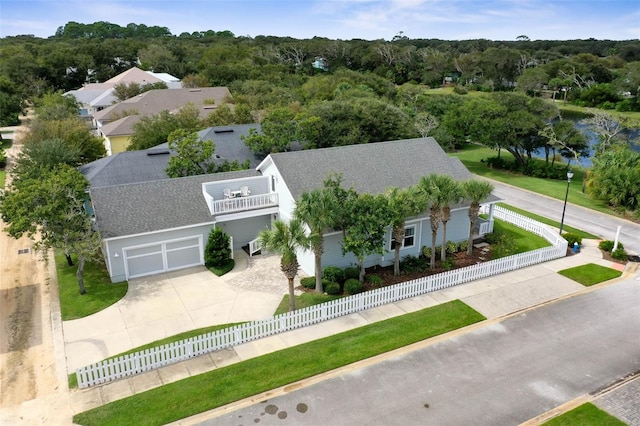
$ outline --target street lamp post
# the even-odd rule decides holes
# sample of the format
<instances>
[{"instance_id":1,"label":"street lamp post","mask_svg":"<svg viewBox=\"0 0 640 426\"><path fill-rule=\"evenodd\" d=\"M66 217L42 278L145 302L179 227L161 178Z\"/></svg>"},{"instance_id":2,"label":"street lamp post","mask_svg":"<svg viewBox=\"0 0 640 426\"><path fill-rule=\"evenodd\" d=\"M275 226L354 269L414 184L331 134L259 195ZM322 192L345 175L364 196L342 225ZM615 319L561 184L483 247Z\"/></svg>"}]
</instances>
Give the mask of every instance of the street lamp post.
<instances>
[{"instance_id":1,"label":"street lamp post","mask_svg":"<svg viewBox=\"0 0 640 426\"><path fill-rule=\"evenodd\" d=\"M562 234L564 221L565 213L567 204L568 196L569 189L571 180L574 175L573 171L568 169L567 174L567 186L564 203L559 233Z\"/></svg>"}]
</instances>

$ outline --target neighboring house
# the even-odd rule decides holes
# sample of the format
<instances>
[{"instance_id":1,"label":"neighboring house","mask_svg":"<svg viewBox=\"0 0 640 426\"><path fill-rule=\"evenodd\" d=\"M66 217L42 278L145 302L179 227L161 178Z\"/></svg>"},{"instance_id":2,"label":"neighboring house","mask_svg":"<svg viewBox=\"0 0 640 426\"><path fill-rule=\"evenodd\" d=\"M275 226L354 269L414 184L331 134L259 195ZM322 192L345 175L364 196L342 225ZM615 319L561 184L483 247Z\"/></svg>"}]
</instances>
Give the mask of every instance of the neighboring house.
<instances>
[{"instance_id":1,"label":"neighboring house","mask_svg":"<svg viewBox=\"0 0 640 426\"><path fill-rule=\"evenodd\" d=\"M92 186L90 192L97 225L103 241L103 251L111 279L115 282L204 263L204 250L209 232L217 226L231 237L234 250L253 245L260 231L271 226L274 219L291 219L296 201L303 192L319 188L330 173L342 173L344 188L352 187L360 193L381 193L390 187L405 188L416 184L421 177L433 173L447 174L460 181L473 177L458 159L448 157L432 137L272 154L252 170L102 187ZM430 245L431 232L427 211L424 215L407 221L407 230L401 255L419 255L423 245ZM355 257L348 253L343 256L341 246L341 232L326 234L322 264L345 267L356 263ZM468 206L462 204L452 207L452 217L447 229L450 241L464 241L468 236L469 220L467 214ZM365 259L365 266L392 264L391 235L387 232L385 248L390 253ZM301 269L310 276L314 273L313 252L307 251L299 254ZM487 203L494 204L497 200L493 196Z\"/></svg>"},{"instance_id":2,"label":"neighboring house","mask_svg":"<svg viewBox=\"0 0 640 426\"><path fill-rule=\"evenodd\" d=\"M126 151L102 158L81 166L80 170L90 182L92 188L155 181L169 178L166 172L171 155L176 155L168 149L168 142L146 150ZM201 139L214 141L215 147L214 154L218 163L237 161L240 165L249 159L251 168L255 168L259 163L261 159L256 157L243 142L242 137L248 135L251 128L260 131L260 124L246 124L240 125L211 127L198 132Z\"/></svg>"},{"instance_id":3,"label":"neighboring house","mask_svg":"<svg viewBox=\"0 0 640 426\"><path fill-rule=\"evenodd\" d=\"M218 106L231 99L231 94L226 87L210 87L206 88L166 89L151 90L126 100L110 106L94 114L94 124L104 139L106 151L110 155L124 151L129 144L130 138L133 133L133 125L144 116L151 116L164 111L175 113L188 104L192 104L199 109L200 117L204 119ZM117 144L112 142L112 138L117 138Z\"/></svg>"},{"instance_id":4,"label":"neighboring house","mask_svg":"<svg viewBox=\"0 0 640 426\"><path fill-rule=\"evenodd\" d=\"M182 85L179 79L166 73L155 73L148 71L144 71L136 67L134 67L102 83L89 83L79 89L70 91L64 95L70 95L75 97L79 104L81 117L85 118L89 121L93 121L93 118L96 113L114 104L117 100L113 93L114 88L117 84L126 83L124 84L137 83L141 85L166 82L168 89L182 88Z\"/></svg>"}]
</instances>

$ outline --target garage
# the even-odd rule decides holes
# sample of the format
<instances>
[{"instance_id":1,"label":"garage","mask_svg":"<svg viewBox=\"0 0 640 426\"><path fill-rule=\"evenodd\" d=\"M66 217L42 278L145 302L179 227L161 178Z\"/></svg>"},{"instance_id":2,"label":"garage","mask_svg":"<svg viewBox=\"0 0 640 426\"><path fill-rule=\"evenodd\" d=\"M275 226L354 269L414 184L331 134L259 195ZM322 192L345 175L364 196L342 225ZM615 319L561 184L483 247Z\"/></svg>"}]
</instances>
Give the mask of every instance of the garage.
<instances>
[{"instance_id":1,"label":"garage","mask_svg":"<svg viewBox=\"0 0 640 426\"><path fill-rule=\"evenodd\" d=\"M125 271L127 279L160 273L185 268L202 264L203 252L202 236L198 236L173 240L141 246L123 248Z\"/></svg>"}]
</instances>

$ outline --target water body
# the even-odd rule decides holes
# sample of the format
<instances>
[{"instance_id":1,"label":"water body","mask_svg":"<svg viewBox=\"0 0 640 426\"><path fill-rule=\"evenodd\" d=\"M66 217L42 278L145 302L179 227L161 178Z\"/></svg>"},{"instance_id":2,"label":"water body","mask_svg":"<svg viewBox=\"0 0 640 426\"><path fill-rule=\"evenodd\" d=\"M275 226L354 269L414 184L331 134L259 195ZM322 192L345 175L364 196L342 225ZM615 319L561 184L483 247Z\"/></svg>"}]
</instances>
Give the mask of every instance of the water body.
<instances>
[{"instance_id":1,"label":"water body","mask_svg":"<svg viewBox=\"0 0 640 426\"><path fill-rule=\"evenodd\" d=\"M589 157L583 157L579 158L580 166L587 168L591 166L591 159L595 152L595 148L599 142L598 137L583 120L588 116L578 113L571 113L563 112L563 119L567 121L571 121L576 129L586 136L589 144ZM635 152L640 152L640 129L636 128L637 129L628 129L621 132L618 137L624 139L631 141L631 147ZM538 149L537 152L533 153L533 156L539 158L545 158L545 153L544 149Z\"/></svg>"}]
</instances>

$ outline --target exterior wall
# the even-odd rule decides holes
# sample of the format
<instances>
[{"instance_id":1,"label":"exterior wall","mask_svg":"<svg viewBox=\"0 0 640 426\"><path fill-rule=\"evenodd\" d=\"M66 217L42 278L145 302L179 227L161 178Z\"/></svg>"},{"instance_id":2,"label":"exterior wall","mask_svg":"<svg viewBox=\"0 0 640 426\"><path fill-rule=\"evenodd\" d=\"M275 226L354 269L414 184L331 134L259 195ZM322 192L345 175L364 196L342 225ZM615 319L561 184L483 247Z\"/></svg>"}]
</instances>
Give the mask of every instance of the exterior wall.
<instances>
[{"instance_id":1,"label":"exterior wall","mask_svg":"<svg viewBox=\"0 0 640 426\"><path fill-rule=\"evenodd\" d=\"M271 214L249 218L217 223L216 226L218 227L228 235L233 236L233 249L236 250L240 249L256 238L259 232L264 229L269 229L271 225Z\"/></svg>"},{"instance_id":2,"label":"exterior wall","mask_svg":"<svg viewBox=\"0 0 640 426\"><path fill-rule=\"evenodd\" d=\"M157 243L168 240L178 239L188 237L202 236L205 247L210 232L214 224L207 224L194 227L177 229L122 238L106 240L103 244L103 250L112 282L120 282L126 280L124 258L122 249L128 247ZM117 252L118 257L114 257ZM204 259L201 260L204 265Z\"/></svg>"},{"instance_id":3,"label":"exterior wall","mask_svg":"<svg viewBox=\"0 0 640 426\"><path fill-rule=\"evenodd\" d=\"M324 242L324 252L322 258L322 268L329 266L337 266L342 268L357 266L358 262L356 257L351 253L342 254L342 232L325 235ZM400 258L410 255L415 256L420 255L423 246L431 247L431 231L429 217L407 221L406 227L414 227L415 231L414 236L414 246L400 248ZM469 222L466 209L453 211L447 227L447 240L456 242L467 240L468 236ZM366 268L378 265L383 267L393 265L394 261L394 252L391 248L391 228L386 231L385 244L385 252L382 256L378 255L373 255L366 258L364 263ZM313 251L300 252L298 258L302 271L308 275L315 275ZM443 228L439 226L436 245L440 245L442 241Z\"/></svg>"},{"instance_id":4,"label":"exterior wall","mask_svg":"<svg viewBox=\"0 0 640 426\"><path fill-rule=\"evenodd\" d=\"M265 176L271 176L271 192L278 192L279 210L279 218L286 221L290 220L295 207L295 202L280 173L271 161L265 161L259 171Z\"/></svg>"},{"instance_id":5,"label":"exterior wall","mask_svg":"<svg viewBox=\"0 0 640 426\"><path fill-rule=\"evenodd\" d=\"M124 136L114 136L109 138L110 142L111 150L112 155L117 153L124 152L130 143L130 135Z\"/></svg>"}]
</instances>

